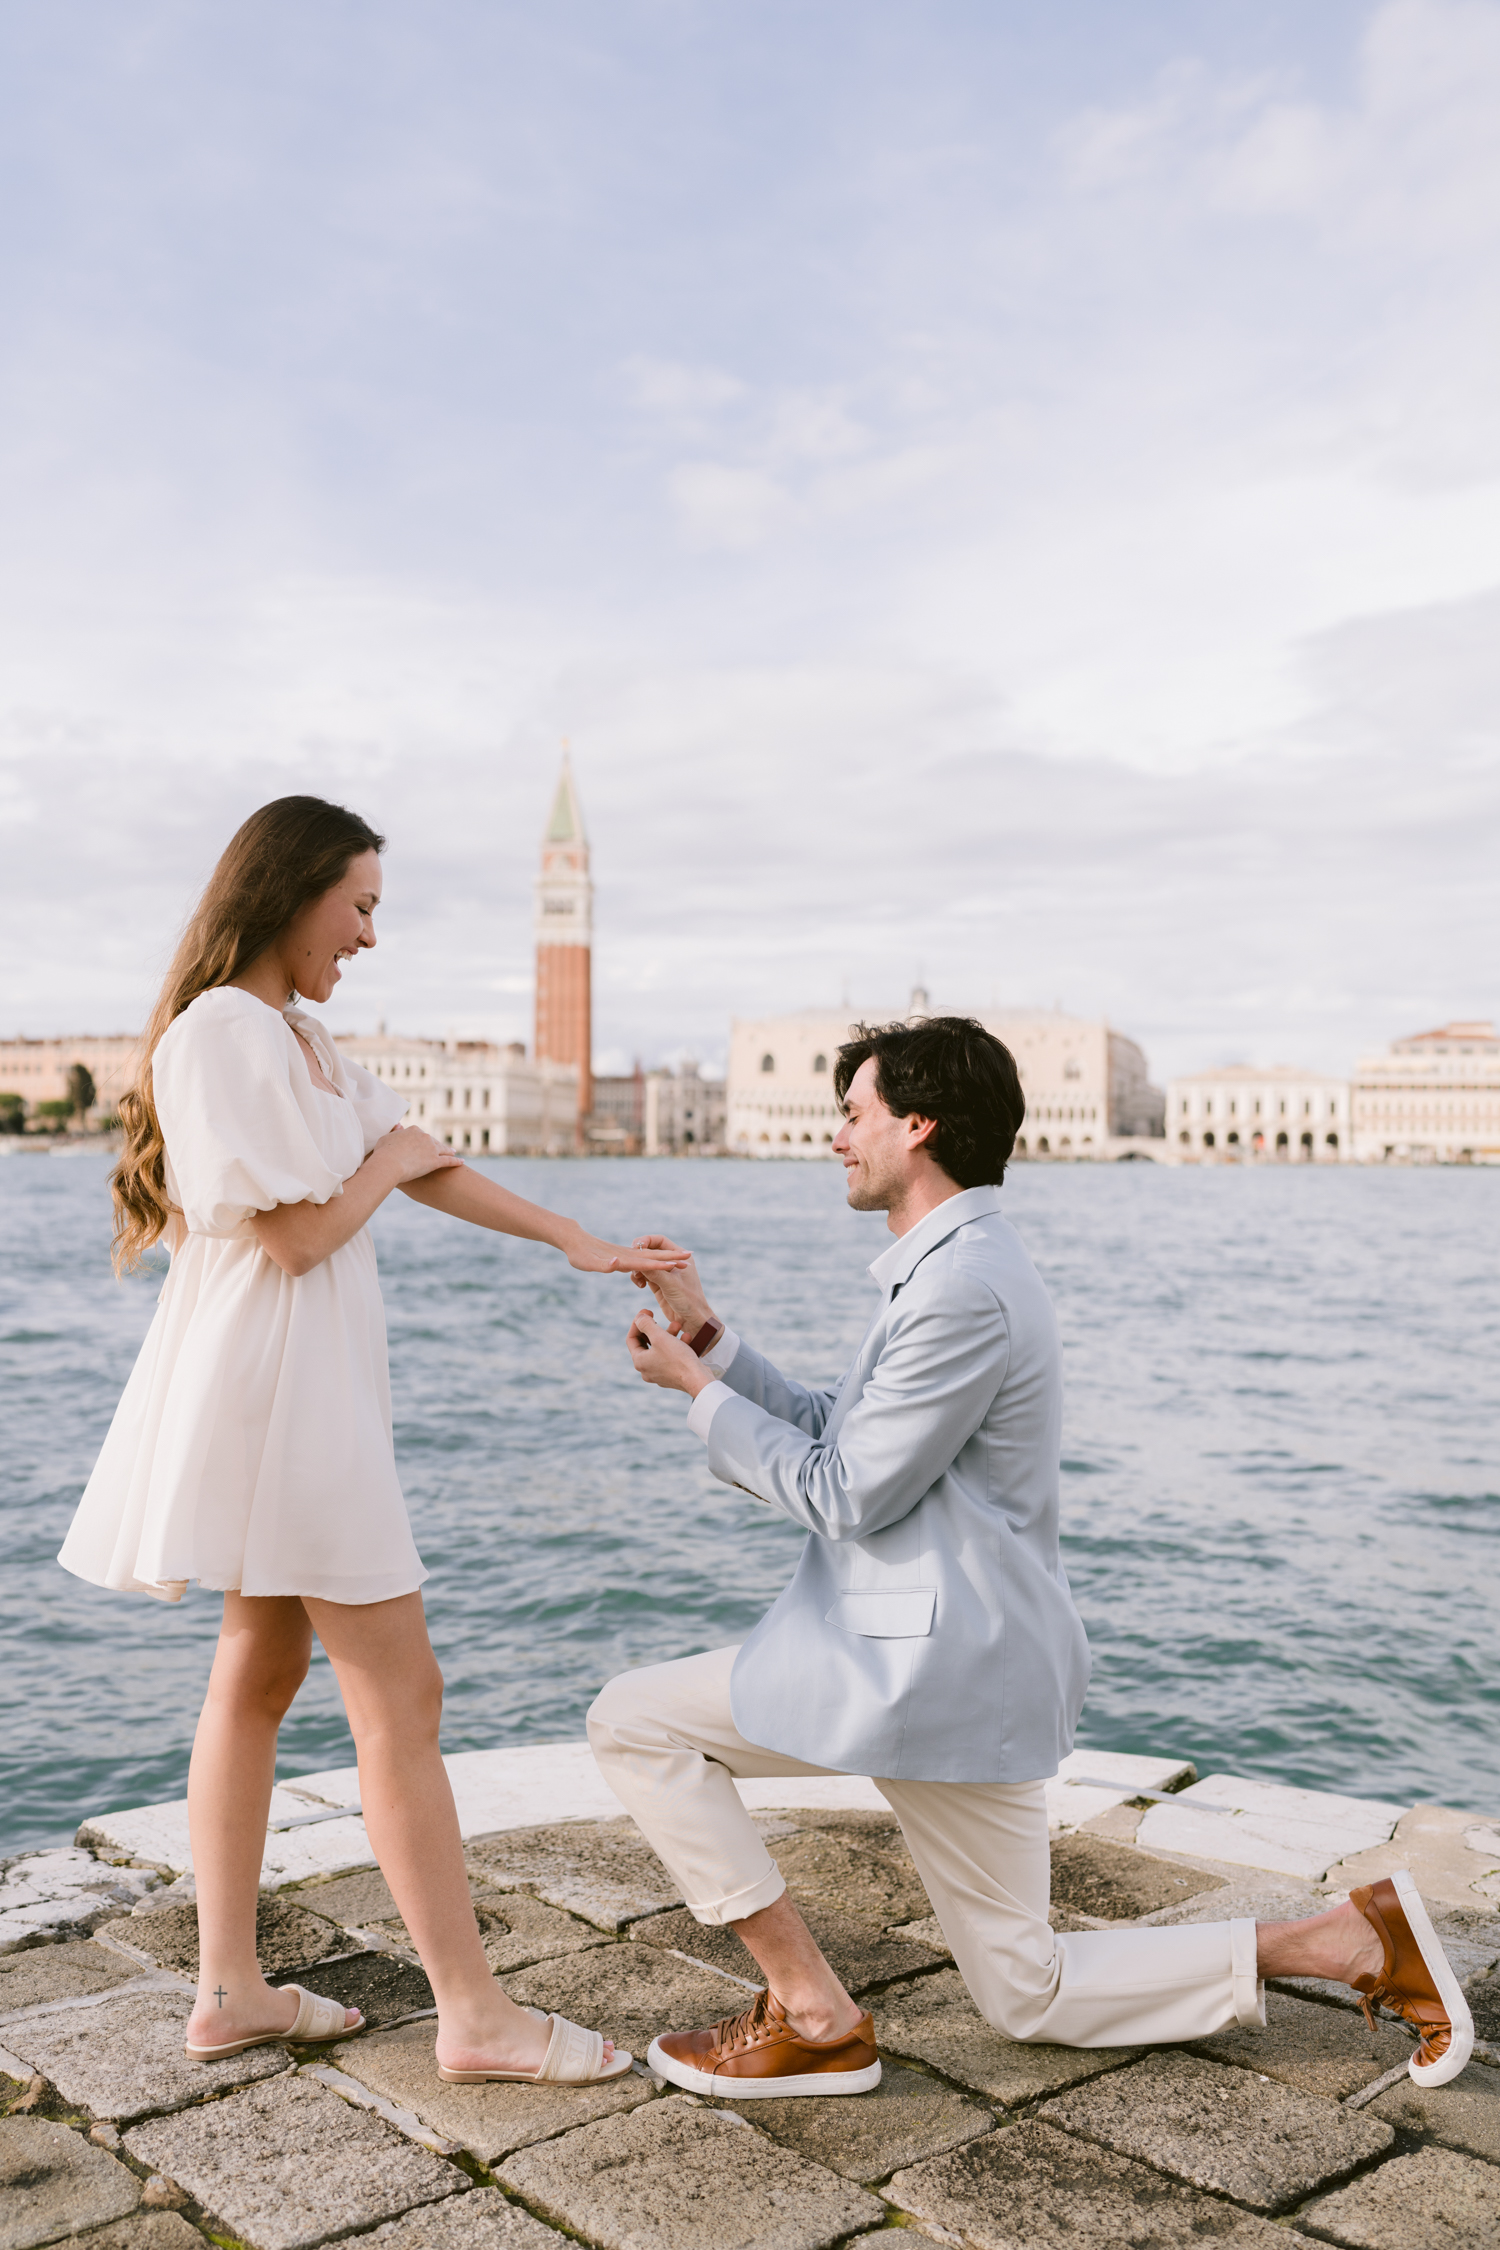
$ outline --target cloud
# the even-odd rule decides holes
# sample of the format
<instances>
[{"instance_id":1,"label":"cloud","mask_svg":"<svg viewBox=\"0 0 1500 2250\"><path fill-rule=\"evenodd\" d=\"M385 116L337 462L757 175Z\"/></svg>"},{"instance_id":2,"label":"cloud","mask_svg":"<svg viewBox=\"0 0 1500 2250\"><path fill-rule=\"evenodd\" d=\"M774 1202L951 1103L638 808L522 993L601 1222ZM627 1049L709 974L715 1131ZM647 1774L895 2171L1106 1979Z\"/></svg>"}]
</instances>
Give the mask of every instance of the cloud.
<instances>
[{"instance_id":1,"label":"cloud","mask_svg":"<svg viewBox=\"0 0 1500 2250\"><path fill-rule=\"evenodd\" d=\"M597 851L601 1046L721 1054L728 1016L819 999L898 1004L920 964L935 992L1100 1010L1144 1036L1159 1070L1239 1052L1333 1062L1430 1015L1492 1012L1500 481L1500 243L1500 6L1430 0L1242 25L1171 5L1138 36L1115 10L1050 18L1019 48L1002 12L947 6L934 38L879 2L836 36L819 14L584 9L571 29L447 0L440 27L381 5L292 49L245 11L154 19L145 52L98 12L84 61L41 40L7 70L19 240L11 246L0 411L0 933L8 966L0 1008L32 1030L138 1019L168 939L219 844L254 802L294 786L347 797L391 832L386 935L340 1005L410 1025L527 1035L531 871L562 737L571 738Z\"/></svg>"}]
</instances>

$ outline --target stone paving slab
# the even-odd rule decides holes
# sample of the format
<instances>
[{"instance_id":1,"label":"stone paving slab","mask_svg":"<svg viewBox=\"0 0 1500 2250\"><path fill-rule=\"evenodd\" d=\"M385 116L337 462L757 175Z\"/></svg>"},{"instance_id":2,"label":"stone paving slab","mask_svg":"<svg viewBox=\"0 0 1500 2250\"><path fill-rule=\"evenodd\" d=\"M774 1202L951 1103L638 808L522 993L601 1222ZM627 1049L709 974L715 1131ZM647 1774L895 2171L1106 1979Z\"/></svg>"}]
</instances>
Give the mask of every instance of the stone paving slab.
<instances>
[{"instance_id":1,"label":"stone paving slab","mask_svg":"<svg viewBox=\"0 0 1500 2250\"><path fill-rule=\"evenodd\" d=\"M1403 1813L1389 1842L1378 1841L1343 1858L1329 1874L1344 1890L1377 1880L1402 1867L1410 1869L1426 1899L1473 1908L1485 1904L1485 1894L1476 1888L1500 1863L1500 1850L1467 1841L1470 1834L1481 1838L1488 1824L1477 1822L1474 1813L1423 1803Z\"/></svg>"},{"instance_id":2,"label":"stone paving slab","mask_svg":"<svg viewBox=\"0 0 1500 2250\"><path fill-rule=\"evenodd\" d=\"M128 2153L177 2182L228 2231L262 2250L293 2250L470 2189L463 2171L402 2136L378 2118L306 2078L295 2075L134 2127L123 2136Z\"/></svg>"},{"instance_id":3,"label":"stone paving slab","mask_svg":"<svg viewBox=\"0 0 1500 2250\"><path fill-rule=\"evenodd\" d=\"M191 1998L184 1992L147 1992L123 1995L72 2011L27 2019L6 2027L6 2045L57 2088L64 2099L100 2117L127 2120L158 2111L169 2111L289 2070L290 2052L279 2045L250 2050L238 2056L207 2064L189 2062L182 2049Z\"/></svg>"},{"instance_id":4,"label":"stone paving slab","mask_svg":"<svg viewBox=\"0 0 1500 2250\"><path fill-rule=\"evenodd\" d=\"M595 1927L525 1892L501 1892L476 1882L472 1885L475 1913L487 1961L499 1977L534 1963L593 1948L613 1941ZM367 1926L396 1946L412 1950L412 1939L399 1915Z\"/></svg>"},{"instance_id":5,"label":"stone paving slab","mask_svg":"<svg viewBox=\"0 0 1500 2250\"><path fill-rule=\"evenodd\" d=\"M435 2060L435 2025L429 2021L363 2037L339 2048L333 2058L338 2068L372 2092L414 2113L431 2130L462 2145L487 2166L520 2148L636 2106L653 2097L651 2080L634 2072L599 2086L447 2085L438 2076Z\"/></svg>"},{"instance_id":6,"label":"stone paving slab","mask_svg":"<svg viewBox=\"0 0 1500 2250\"><path fill-rule=\"evenodd\" d=\"M1050 1826L1070 1829L1107 1814L1125 1803L1136 1790L1169 1791L1196 1779L1196 1769L1189 1761L1136 1754L1076 1749L1064 1758L1055 1777L1044 1785Z\"/></svg>"},{"instance_id":7,"label":"stone paving slab","mask_svg":"<svg viewBox=\"0 0 1500 2250\"><path fill-rule=\"evenodd\" d=\"M523 1891L500 1892L479 1878L470 1877L470 1887L488 1962L498 1976L536 1961L606 1943L596 1928ZM414 1952L413 1944L383 1876L374 1869L297 1890L292 1896L294 1903L347 1929L373 1931L393 1945Z\"/></svg>"},{"instance_id":8,"label":"stone paving slab","mask_svg":"<svg viewBox=\"0 0 1500 2250\"><path fill-rule=\"evenodd\" d=\"M665 2031L700 2028L737 2013L752 2003L753 1995L744 1987L706 1969L697 1968L653 1947L620 1944L535 1965L507 1980L507 1992L517 2003L555 2011L608 2036L643 2060L652 2038Z\"/></svg>"},{"instance_id":9,"label":"stone paving slab","mask_svg":"<svg viewBox=\"0 0 1500 2250\"><path fill-rule=\"evenodd\" d=\"M31 2117L0 2118L0 2250L26 2250L65 2235L79 2234L132 2211L140 2200L140 2183L126 2167L65 2124Z\"/></svg>"},{"instance_id":10,"label":"stone paving slab","mask_svg":"<svg viewBox=\"0 0 1500 2250\"><path fill-rule=\"evenodd\" d=\"M756 2099L739 2107L746 2122L802 2156L852 2180L870 2183L886 2178L895 2168L933 2157L993 2129L994 2114L924 2074L887 2064L875 2092L859 2096ZM732 2095L726 2095L726 2107L735 2108Z\"/></svg>"},{"instance_id":11,"label":"stone paving slab","mask_svg":"<svg viewBox=\"0 0 1500 2250\"><path fill-rule=\"evenodd\" d=\"M289 1901L262 1893L257 1906L256 1945L263 1973L270 1982L286 1981L295 1972L326 1956L358 1951L357 1941L324 1919ZM99 1933L104 1939L115 1939L165 1968L196 1980L199 1963L197 1905L189 1903L146 1915L104 1923Z\"/></svg>"},{"instance_id":12,"label":"stone paving slab","mask_svg":"<svg viewBox=\"0 0 1500 2250\"><path fill-rule=\"evenodd\" d=\"M362 1820L351 1816L284 1831L267 1831L260 1881L264 1888L274 1889L375 1864ZM186 1800L95 1816L80 1827L76 1840L81 1847L143 1860L179 1876L193 1869ZM304 1818L318 1806L280 1786L273 1790L269 1817L272 1822Z\"/></svg>"},{"instance_id":13,"label":"stone paving slab","mask_svg":"<svg viewBox=\"0 0 1500 2250\"><path fill-rule=\"evenodd\" d=\"M1368 2113L1385 2119L1400 2132L1417 2133L1444 2146L1500 2164L1500 2071L1473 2064L1442 2088L1423 2089L1407 2078L1371 2102Z\"/></svg>"},{"instance_id":14,"label":"stone paving slab","mask_svg":"<svg viewBox=\"0 0 1500 2250\"><path fill-rule=\"evenodd\" d=\"M500 1891L527 1891L613 1935L643 1915L683 1904L675 1882L630 1820L623 1818L586 1826L566 1824L512 1831L497 1836L476 1838L464 1847L470 1873Z\"/></svg>"},{"instance_id":15,"label":"stone paving slab","mask_svg":"<svg viewBox=\"0 0 1500 2250\"><path fill-rule=\"evenodd\" d=\"M87 2250L204 2250L204 2236L175 2212L142 2209L85 2237Z\"/></svg>"},{"instance_id":16,"label":"stone paving slab","mask_svg":"<svg viewBox=\"0 0 1500 2250\"><path fill-rule=\"evenodd\" d=\"M1153 1911L1139 1917L1148 1926L1176 1926L1247 1918L1262 1922L1296 1921L1323 1912L1332 1901L1307 1885L1272 1887L1264 1882L1257 1885L1231 1883L1225 1890L1196 1895L1181 1904Z\"/></svg>"},{"instance_id":17,"label":"stone paving slab","mask_svg":"<svg viewBox=\"0 0 1500 2250\"><path fill-rule=\"evenodd\" d=\"M389 2025L407 2016L435 2008L435 1999L430 1983L420 1967L395 1954L364 1950L310 1969L301 1980L320 1995L359 2009L370 2026Z\"/></svg>"},{"instance_id":18,"label":"stone paving slab","mask_svg":"<svg viewBox=\"0 0 1500 2250\"><path fill-rule=\"evenodd\" d=\"M1389 2020L1381 2022L1372 2035L1361 2012L1326 2006L1272 1990L1267 1992L1267 2023L1264 2029L1231 2028L1196 2044L1195 2051L1219 2062L1232 2064L1328 2100L1341 2101L1408 2059L1414 2047L1411 2037Z\"/></svg>"},{"instance_id":19,"label":"stone paving slab","mask_svg":"<svg viewBox=\"0 0 1500 2250\"><path fill-rule=\"evenodd\" d=\"M810 1810L820 1813L850 1809L869 1811L890 1817L889 1805L872 1779L860 1776L832 1773L821 1776L737 1779L735 1785L743 1803L755 1815L779 1810L794 1815Z\"/></svg>"},{"instance_id":20,"label":"stone paving slab","mask_svg":"<svg viewBox=\"0 0 1500 2250\"><path fill-rule=\"evenodd\" d=\"M901 1839L878 1844L857 1835L820 1827L777 1844L772 1853L795 1903L805 1910L809 1904L849 1913L871 1924L885 1927L918 1919L932 1913L931 1903Z\"/></svg>"},{"instance_id":21,"label":"stone paving slab","mask_svg":"<svg viewBox=\"0 0 1500 2250\"><path fill-rule=\"evenodd\" d=\"M450 1754L443 1759L455 1800L461 1833L465 1838L545 1824L618 1819L621 1807L600 1772L585 1738L565 1742ZM354 1766L289 1777L294 1787L336 1804L359 1802L359 1777Z\"/></svg>"},{"instance_id":22,"label":"stone paving slab","mask_svg":"<svg viewBox=\"0 0 1500 2250\"><path fill-rule=\"evenodd\" d=\"M973 2250L1076 2250L1083 2244L1139 2245L1141 2250L1196 2250L1211 2242L1232 2250L1310 2250L1305 2237L1177 2184L1152 2169L1078 2140L1044 2122L1028 2122L969 2143L952 2154L897 2173L885 2191L888 2200L941 2233L939 2239ZM871 2241L891 2242L888 2232Z\"/></svg>"},{"instance_id":23,"label":"stone paving slab","mask_svg":"<svg viewBox=\"0 0 1500 2250\"><path fill-rule=\"evenodd\" d=\"M817 1832L842 1835L860 1840L878 1849L906 1849L900 1823L890 1805L883 1798L877 1800L878 1809L851 1807L812 1808L756 1817L756 1824L769 1841L773 1836Z\"/></svg>"},{"instance_id":24,"label":"stone paving slab","mask_svg":"<svg viewBox=\"0 0 1500 2250\"><path fill-rule=\"evenodd\" d=\"M486 1959L494 1972L502 1977L531 1964L593 1949L608 1940L595 1927L527 1893L487 1893L475 1903Z\"/></svg>"},{"instance_id":25,"label":"stone paving slab","mask_svg":"<svg viewBox=\"0 0 1500 2250\"><path fill-rule=\"evenodd\" d=\"M1492 2044L1500 2044L1500 1970L1485 1977L1476 1979L1467 1986L1466 1994L1474 2019L1476 2036Z\"/></svg>"},{"instance_id":26,"label":"stone paving slab","mask_svg":"<svg viewBox=\"0 0 1500 2250\"><path fill-rule=\"evenodd\" d=\"M1436 1903L1431 1909L1431 1919L1446 1948L1455 1945L1467 1948L1477 1955L1487 1956L1485 1967L1500 1967L1500 1910L1485 1900L1477 1900L1471 1904Z\"/></svg>"},{"instance_id":27,"label":"stone paving slab","mask_svg":"<svg viewBox=\"0 0 1500 2250\"><path fill-rule=\"evenodd\" d=\"M1391 2147L1395 2134L1385 2121L1350 2111L1239 2069L1231 2069L1186 2054L1156 2053L1133 2066L1048 2102L1041 2114L1047 2120L1204 2189L1231 2197L1269 2215L1282 2212Z\"/></svg>"},{"instance_id":28,"label":"stone paving slab","mask_svg":"<svg viewBox=\"0 0 1500 2250\"><path fill-rule=\"evenodd\" d=\"M952 1953L935 1914L930 1914L913 1922L893 1925L890 1931L891 1935L923 1946L942 1959L951 1961Z\"/></svg>"},{"instance_id":29,"label":"stone paving slab","mask_svg":"<svg viewBox=\"0 0 1500 2250\"><path fill-rule=\"evenodd\" d=\"M421 2207L361 2238L361 2243L379 2244L382 2250L569 2250L568 2240L509 2200L498 2187L480 2188L460 2200Z\"/></svg>"},{"instance_id":30,"label":"stone paving slab","mask_svg":"<svg viewBox=\"0 0 1500 2250\"><path fill-rule=\"evenodd\" d=\"M384 1876L376 1866L327 1880L308 1883L281 1894L284 1901L348 1929L373 1926L397 1917L399 1911Z\"/></svg>"},{"instance_id":31,"label":"stone paving slab","mask_svg":"<svg viewBox=\"0 0 1500 2250\"><path fill-rule=\"evenodd\" d=\"M1298 2217L1320 2235L1352 2250L1493 2250L1500 2245L1500 2170L1445 2149L1429 2148L1398 2158L1307 2207Z\"/></svg>"},{"instance_id":32,"label":"stone paving slab","mask_svg":"<svg viewBox=\"0 0 1500 2250\"><path fill-rule=\"evenodd\" d=\"M516 2153L499 2168L498 2179L543 2216L610 2250L769 2250L821 2250L884 2216L881 2202L826 2167L809 2162L748 2126L736 2116L675 2096Z\"/></svg>"},{"instance_id":33,"label":"stone paving slab","mask_svg":"<svg viewBox=\"0 0 1500 2250\"><path fill-rule=\"evenodd\" d=\"M809 1905L804 1914L812 1935L841 1981L852 1994L939 1965L946 1954L833 1909ZM685 1908L636 1922L629 1931L632 1940L678 1951L734 1977L763 1985L762 1972L731 1926L701 1926Z\"/></svg>"},{"instance_id":34,"label":"stone paving slab","mask_svg":"<svg viewBox=\"0 0 1500 2250\"><path fill-rule=\"evenodd\" d=\"M1321 1878L1331 1866L1388 1840L1407 1809L1401 1805L1281 1786L1244 1777L1212 1773L1174 1797L1170 1804L1153 1804L1136 1832L1142 1849L1178 1852L1290 1873L1310 1879ZM1206 1809L1211 1806L1232 1808L1227 1815Z\"/></svg>"},{"instance_id":35,"label":"stone paving slab","mask_svg":"<svg viewBox=\"0 0 1500 2250\"><path fill-rule=\"evenodd\" d=\"M126 1911L161 1880L154 1869L116 1868L75 1847L24 1854L0 1863L0 1956L72 1935L83 1938L103 1921Z\"/></svg>"},{"instance_id":36,"label":"stone paving slab","mask_svg":"<svg viewBox=\"0 0 1500 2250\"><path fill-rule=\"evenodd\" d=\"M1070 1834L1054 1838L1051 1847L1051 1900L1055 1904L1108 1921L1128 1921L1227 1888L1224 1879L1199 1872L1097 1836Z\"/></svg>"},{"instance_id":37,"label":"stone paving slab","mask_svg":"<svg viewBox=\"0 0 1500 2250\"><path fill-rule=\"evenodd\" d=\"M1083 1822L1080 1832L1087 1835L1098 1835L1108 1840L1128 1844L1135 1843L1139 1825L1147 1806L1143 1800L1126 1800Z\"/></svg>"},{"instance_id":38,"label":"stone paving slab","mask_svg":"<svg viewBox=\"0 0 1500 2250\"><path fill-rule=\"evenodd\" d=\"M19 2010L89 1995L141 1976L141 1966L86 1939L35 1947L0 1957L0 2023Z\"/></svg>"},{"instance_id":39,"label":"stone paving slab","mask_svg":"<svg viewBox=\"0 0 1500 2250\"><path fill-rule=\"evenodd\" d=\"M1023 2044L1005 2039L982 2019L955 1969L934 1973L875 1999L873 2010L878 2044L884 2054L913 2057L1009 2109L1136 2060L1141 2048L1087 2050L1042 2044Z\"/></svg>"}]
</instances>

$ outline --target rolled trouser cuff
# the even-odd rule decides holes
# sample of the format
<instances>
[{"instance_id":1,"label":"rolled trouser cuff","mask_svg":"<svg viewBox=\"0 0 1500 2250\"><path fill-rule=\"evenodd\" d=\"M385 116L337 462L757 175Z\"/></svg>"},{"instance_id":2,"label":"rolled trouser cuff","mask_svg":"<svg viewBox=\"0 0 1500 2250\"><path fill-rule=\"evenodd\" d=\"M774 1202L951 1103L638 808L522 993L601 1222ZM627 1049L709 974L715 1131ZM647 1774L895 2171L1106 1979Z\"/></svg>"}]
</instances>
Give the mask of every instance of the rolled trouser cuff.
<instances>
[{"instance_id":1,"label":"rolled trouser cuff","mask_svg":"<svg viewBox=\"0 0 1500 2250\"><path fill-rule=\"evenodd\" d=\"M775 1902L786 1890L784 1878L773 1862L764 1877L748 1888L712 1902L684 1901L695 1920L706 1926L723 1926L743 1920Z\"/></svg>"},{"instance_id":2,"label":"rolled trouser cuff","mask_svg":"<svg viewBox=\"0 0 1500 2250\"><path fill-rule=\"evenodd\" d=\"M1232 1991L1237 2023L1244 2028L1260 2028L1266 2026L1267 2019L1264 1983L1258 1972L1257 1923L1252 1919L1233 1919L1230 1923Z\"/></svg>"}]
</instances>

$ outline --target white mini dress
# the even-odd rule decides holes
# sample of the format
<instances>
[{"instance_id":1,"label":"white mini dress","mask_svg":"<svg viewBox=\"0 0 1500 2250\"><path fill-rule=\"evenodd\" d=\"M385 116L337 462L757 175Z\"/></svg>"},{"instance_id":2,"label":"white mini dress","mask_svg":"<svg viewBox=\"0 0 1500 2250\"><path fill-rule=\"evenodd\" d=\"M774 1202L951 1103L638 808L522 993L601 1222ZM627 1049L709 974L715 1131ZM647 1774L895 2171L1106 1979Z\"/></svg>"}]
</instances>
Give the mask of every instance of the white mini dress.
<instances>
[{"instance_id":1,"label":"white mini dress","mask_svg":"<svg viewBox=\"0 0 1500 2250\"><path fill-rule=\"evenodd\" d=\"M340 1056L320 1023L293 1008L281 1013L246 992L225 986L200 995L169 1027L152 1055L154 1097L165 1141L171 1263L155 1315L58 1559L90 1583L177 1601L190 1581L251 1596L307 1595L354 1605L411 1593L427 1575L415 1547L395 1466L385 1322L372 1239L365 1228L305 1275L291 1278L261 1249L248 1220L280 1204L329 1201L408 1107L394 1091ZM315 1086L293 1025L313 1048L337 1095Z\"/></svg>"}]
</instances>

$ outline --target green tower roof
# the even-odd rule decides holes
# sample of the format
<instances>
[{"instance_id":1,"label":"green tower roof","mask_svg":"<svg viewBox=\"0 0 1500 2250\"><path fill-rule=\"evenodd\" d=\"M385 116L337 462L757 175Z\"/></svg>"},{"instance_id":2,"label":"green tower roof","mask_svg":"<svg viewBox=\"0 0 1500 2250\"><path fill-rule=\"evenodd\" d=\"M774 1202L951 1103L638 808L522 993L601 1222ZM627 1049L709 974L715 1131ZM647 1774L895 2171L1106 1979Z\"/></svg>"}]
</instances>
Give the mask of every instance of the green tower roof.
<instances>
[{"instance_id":1,"label":"green tower roof","mask_svg":"<svg viewBox=\"0 0 1500 2250\"><path fill-rule=\"evenodd\" d=\"M565 754L544 840L548 843L584 843L586 839L569 760Z\"/></svg>"}]
</instances>

